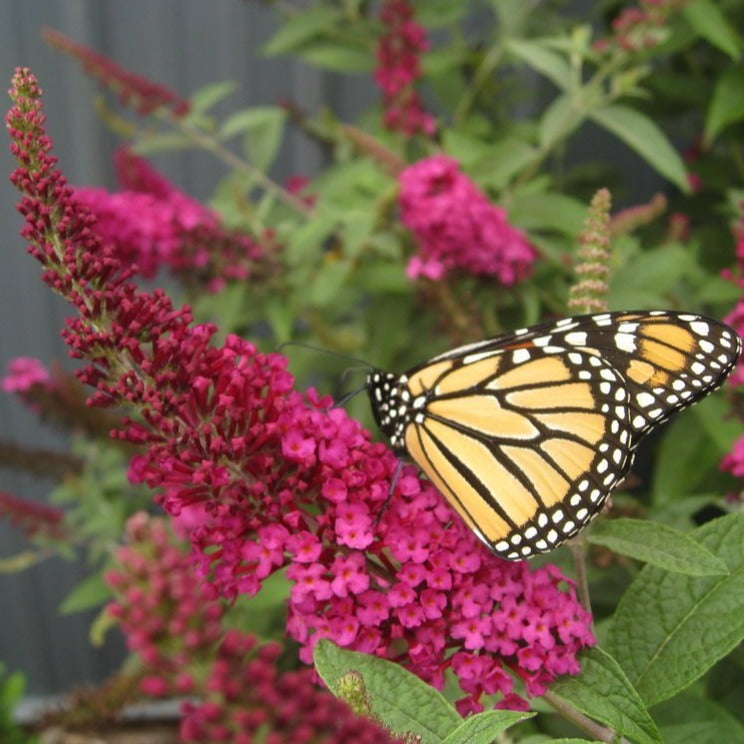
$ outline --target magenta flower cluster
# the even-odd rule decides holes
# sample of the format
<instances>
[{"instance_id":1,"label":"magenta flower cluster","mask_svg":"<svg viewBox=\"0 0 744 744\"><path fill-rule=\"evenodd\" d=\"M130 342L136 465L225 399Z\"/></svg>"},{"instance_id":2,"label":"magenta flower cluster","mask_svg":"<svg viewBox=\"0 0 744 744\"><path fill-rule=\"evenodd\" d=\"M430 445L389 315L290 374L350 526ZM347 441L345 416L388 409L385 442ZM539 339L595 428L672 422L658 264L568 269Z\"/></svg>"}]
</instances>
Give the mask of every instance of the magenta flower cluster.
<instances>
[{"instance_id":1,"label":"magenta flower cluster","mask_svg":"<svg viewBox=\"0 0 744 744\"><path fill-rule=\"evenodd\" d=\"M461 171L456 160L441 154L421 160L406 168L399 175L399 201L402 222L414 235L419 250L408 263L407 274L412 279L422 276L435 281L456 270L470 274L493 276L503 285L510 286L525 278L529 273L536 258L536 251L529 243L523 233L508 223L505 211L491 203L484 193Z\"/></svg>"},{"instance_id":2,"label":"magenta flower cluster","mask_svg":"<svg viewBox=\"0 0 744 744\"><path fill-rule=\"evenodd\" d=\"M193 276L210 291L217 291L229 280L246 280L252 268L263 257L261 248L245 236L222 228L218 215L177 189L145 161L126 149L117 151L116 162L121 191L111 193L102 188L75 188L75 198L96 217L95 230L105 242L111 244L123 265L136 265L138 272L150 279L164 266L174 273Z\"/></svg>"},{"instance_id":3,"label":"magenta flower cluster","mask_svg":"<svg viewBox=\"0 0 744 744\"><path fill-rule=\"evenodd\" d=\"M108 572L105 578L117 597L107 608L125 633L129 649L138 656L143 666L140 688L149 696L187 696L180 728L181 742L227 742L245 744L258 740L279 744L283 742L344 744L351 742L383 744L393 741L386 731L373 721L354 715L346 704L315 686L311 670L278 673L276 662L282 648L276 643L259 646L254 636L223 626L225 606L214 599L214 593L195 575L191 558L174 541L163 521L140 513L130 518L125 529L128 544L116 550L116 569Z\"/></svg>"},{"instance_id":4,"label":"magenta flower cluster","mask_svg":"<svg viewBox=\"0 0 744 744\"><path fill-rule=\"evenodd\" d=\"M374 73L375 82L383 92L384 124L389 130L402 132L409 136L418 133L432 135L436 129L436 122L433 116L426 112L418 92L414 86L421 75L419 55L429 48L425 29L413 21L414 9L409 0L384 0L380 12L380 19L384 26L384 34L380 37L377 48L377 66Z\"/></svg>"},{"instance_id":5,"label":"magenta flower cluster","mask_svg":"<svg viewBox=\"0 0 744 744\"><path fill-rule=\"evenodd\" d=\"M10 393L23 393L27 392L37 385L49 386L54 384L50 372L38 359L29 357L16 357L9 362L7 372L0 381L0 388L4 391Z\"/></svg>"},{"instance_id":6,"label":"magenta flower cluster","mask_svg":"<svg viewBox=\"0 0 744 744\"><path fill-rule=\"evenodd\" d=\"M384 445L374 443L358 423L312 391L300 394L280 354L260 354L249 342L231 335L221 347L211 343L215 327L193 324L189 308L177 310L161 290L150 293L136 289L112 249L91 228L93 219L73 196L50 153L36 80L22 69L14 77L15 104L7 119L19 165L12 178L24 195L20 206L31 253L44 265L44 281L70 301L80 315L69 322L64 336L74 355L90 362L78 375L96 389L90 404L128 406L140 414L137 420L125 419L118 436L143 447L143 453L131 463L130 476L158 491L158 501L189 535L202 575L209 576L212 595L231 599L240 593L255 594L267 576L284 567L292 583L286 631L302 646L302 658L308 662L315 642L324 636L343 646L396 660L441 689L446 671L451 669L466 695L459 705L463 711L480 709L482 695L501 694L501 706L524 707L527 703L517 696L513 678L522 678L527 695L540 695L557 675L578 672L577 653L594 642L588 613L578 603L572 585L552 566L531 571L527 564L503 562L484 548L433 488L407 467L379 520L398 461Z\"/></svg>"}]
</instances>

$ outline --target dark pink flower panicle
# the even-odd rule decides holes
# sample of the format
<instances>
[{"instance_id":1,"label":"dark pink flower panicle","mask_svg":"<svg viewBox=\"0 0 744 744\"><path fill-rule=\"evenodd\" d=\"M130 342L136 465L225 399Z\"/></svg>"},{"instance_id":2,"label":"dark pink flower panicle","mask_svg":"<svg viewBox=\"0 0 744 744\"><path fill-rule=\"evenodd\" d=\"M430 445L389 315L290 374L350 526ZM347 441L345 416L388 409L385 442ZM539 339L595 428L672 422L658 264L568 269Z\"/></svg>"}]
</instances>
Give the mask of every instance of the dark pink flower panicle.
<instances>
[{"instance_id":1,"label":"dark pink flower panicle","mask_svg":"<svg viewBox=\"0 0 744 744\"><path fill-rule=\"evenodd\" d=\"M0 519L8 519L12 525L19 529L29 538L41 536L48 539L57 540L63 539L67 533L63 523L64 511L43 503L17 497L9 493L0 491Z\"/></svg>"},{"instance_id":2,"label":"dark pink flower panicle","mask_svg":"<svg viewBox=\"0 0 744 744\"><path fill-rule=\"evenodd\" d=\"M150 81L125 69L100 53L96 52L53 29L44 29L43 36L51 46L77 60L84 70L101 84L115 92L122 104L133 107L139 114L146 115L162 109L167 109L173 116L180 118L188 114L190 107L189 102L164 86Z\"/></svg>"},{"instance_id":3,"label":"dark pink flower panicle","mask_svg":"<svg viewBox=\"0 0 744 744\"><path fill-rule=\"evenodd\" d=\"M595 42L595 48L599 53L618 51L633 53L646 51L660 44L665 38L665 28L675 15L681 11L687 0L641 0L639 5L624 7L612 23L612 34Z\"/></svg>"},{"instance_id":4,"label":"dark pink flower panicle","mask_svg":"<svg viewBox=\"0 0 744 744\"><path fill-rule=\"evenodd\" d=\"M130 467L130 477L158 491L157 499L191 540L200 574L209 577L209 592L228 599L257 592L266 576L282 568L293 583L288 603L287 633L302 646L301 657L308 663L316 640L325 636L345 647L397 660L441 689L447 669L461 681L468 709L479 709L482 695L513 695L513 674L523 678L528 695L540 695L557 675L578 671L577 652L594 643L589 616L577 602L572 585L552 566L531 571L527 564L504 562L485 549L435 490L408 466L380 519L398 463L394 455L341 409L329 409L331 399L296 391L284 356L259 353L251 343L232 335L219 347L212 344L215 327L192 325L189 309L176 310L162 291L148 293L136 289L110 247L91 228L93 222L66 185L51 156L35 80L26 70L17 72L12 93L16 104L7 117L19 166L12 178L24 195L21 205L31 252L44 265L44 279L80 312L64 332L73 354L90 362L79 376L96 388L91 404L129 406L139 413L139 420L125 420L117 436L144 447ZM507 278L526 269L511 263Z\"/></svg>"},{"instance_id":5,"label":"dark pink flower panicle","mask_svg":"<svg viewBox=\"0 0 744 744\"><path fill-rule=\"evenodd\" d=\"M402 223L413 233L419 249L409 262L407 272L410 278L424 277L436 281L455 270L476 275L495 276L504 286L510 286L527 277L536 258L536 251L528 242L522 232L509 224L503 209L492 204L481 190L461 172L457 161L445 155L437 155L419 161L403 170L399 176L399 201Z\"/></svg>"},{"instance_id":6,"label":"dark pink flower panicle","mask_svg":"<svg viewBox=\"0 0 744 744\"><path fill-rule=\"evenodd\" d=\"M118 621L131 651L139 656L145 668L139 687L150 697L189 696L189 702L183 704L180 735L183 742L253 742L264 728L271 732L267 741L278 741L385 743L394 741L385 730L371 720L354 715L346 704L316 686L311 669L280 673L276 666L281 647L274 643L260 646L253 635L224 627L225 606L194 571L192 558L173 540L163 520L138 513L126 525L127 544L116 551L116 569L108 572L105 579L117 597L107 610Z\"/></svg>"},{"instance_id":7,"label":"dark pink flower panicle","mask_svg":"<svg viewBox=\"0 0 744 744\"><path fill-rule=\"evenodd\" d=\"M414 85L421 76L419 54L428 49L425 29L413 21L414 10L409 0L384 0L380 12L380 19L386 28L377 45L377 67L374 74L375 81L383 93L384 123L389 130L402 132L408 136L419 133L431 136L436 130L436 122L433 116L425 111L420 97Z\"/></svg>"}]
</instances>

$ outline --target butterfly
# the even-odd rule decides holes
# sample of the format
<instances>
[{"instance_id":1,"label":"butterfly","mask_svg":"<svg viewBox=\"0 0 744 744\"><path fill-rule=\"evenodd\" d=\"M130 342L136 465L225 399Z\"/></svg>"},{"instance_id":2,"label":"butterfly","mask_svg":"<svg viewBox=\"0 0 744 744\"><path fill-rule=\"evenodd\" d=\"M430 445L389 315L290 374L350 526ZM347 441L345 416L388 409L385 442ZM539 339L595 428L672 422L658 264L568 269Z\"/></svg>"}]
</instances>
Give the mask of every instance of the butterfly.
<instances>
[{"instance_id":1,"label":"butterfly","mask_svg":"<svg viewBox=\"0 0 744 744\"><path fill-rule=\"evenodd\" d=\"M607 497L629 471L639 441L669 416L694 403L722 384L734 369L742 349L738 334L725 324L699 315L667 311L627 311L583 315L530 327L449 350L400 375L377 369L369 370L366 384L375 420L397 453L411 457L480 539L500 557L510 560L523 560L551 550L577 534L602 508Z\"/></svg>"}]
</instances>

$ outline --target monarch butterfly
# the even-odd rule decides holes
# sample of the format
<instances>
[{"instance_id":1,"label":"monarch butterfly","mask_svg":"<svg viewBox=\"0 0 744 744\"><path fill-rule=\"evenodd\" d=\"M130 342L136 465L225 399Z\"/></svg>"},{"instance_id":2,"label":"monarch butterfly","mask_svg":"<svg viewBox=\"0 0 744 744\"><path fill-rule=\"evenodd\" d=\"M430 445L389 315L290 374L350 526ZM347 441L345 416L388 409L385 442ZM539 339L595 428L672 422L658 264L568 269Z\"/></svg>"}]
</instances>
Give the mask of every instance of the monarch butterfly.
<instances>
[{"instance_id":1,"label":"monarch butterfly","mask_svg":"<svg viewBox=\"0 0 744 744\"><path fill-rule=\"evenodd\" d=\"M584 315L534 326L449 350L398 376L375 368L368 373L367 387L375 420L396 452L409 454L475 533L497 555L510 560L521 560L551 550L578 533L601 509L607 497L630 469L636 447L643 436L679 410L696 402L723 383L735 366L742 348L738 335L725 324L695 314L666 311L633 311Z\"/></svg>"}]
</instances>

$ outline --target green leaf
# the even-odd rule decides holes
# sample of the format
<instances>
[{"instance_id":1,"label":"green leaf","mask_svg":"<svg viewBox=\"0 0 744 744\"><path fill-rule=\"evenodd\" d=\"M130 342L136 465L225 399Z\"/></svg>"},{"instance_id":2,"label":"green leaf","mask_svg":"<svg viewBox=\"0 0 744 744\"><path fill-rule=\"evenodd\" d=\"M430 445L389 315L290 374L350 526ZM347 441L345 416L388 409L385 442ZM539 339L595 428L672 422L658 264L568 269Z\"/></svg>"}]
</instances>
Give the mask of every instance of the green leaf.
<instances>
[{"instance_id":1,"label":"green leaf","mask_svg":"<svg viewBox=\"0 0 744 744\"><path fill-rule=\"evenodd\" d=\"M372 210L358 211L352 212L347 212L344 216L344 222L342 228L340 237L343 245L343 252L345 256L354 258L359 256L368 244L371 234L377 220L377 217Z\"/></svg>"},{"instance_id":2,"label":"green leaf","mask_svg":"<svg viewBox=\"0 0 744 744\"><path fill-rule=\"evenodd\" d=\"M607 635L607 648L617 659L640 695L649 705L665 700L687 687L738 644L744 636L744 614L741 603L744 592L744 512L719 518L693 531L691 536L722 559L732 573L724 577L692 577L651 566L644 567L624 594L610 623Z\"/></svg>"},{"instance_id":3,"label":"green leaf","mask_svg":"<svg viewBox=\"0 0 744 744\"><path fill-rule=\"evenodd\" d=\"M675 744L715 744L744 742L744 726L724 708L710 700L690 693L685 693L654 707L653 713L666 741Z\"/></svg>"},{"instance_id":4,"label":"green leaf","mask_svg":"<svg viewBox=\"0 0 744 744\"><path fill-rule=\"evenodd\" d=\"M504 711L490 710L468 717L458 728L446 737L443 744L491 744L502 731L519 722L533 717L535 713L523 713L511 711Z\"/></svg>"},{"instance_id":5,"label":"green leaf","mask_svg":"<svg viewBox=\"0 0 744 744\"><path fill-rule=\"evenodd\" d=\"M718 450L713 445L693 414L693 409L673 421L667 426L658 447L651 488L651 499L654 504L661 504L700 490L710 463L719 461Z\"/></svg>"},{"instance_id":6,"label":"green leaf","mask_svg":"<svg viewBox=\"0 0 744 744\"><path fill-rule=\"evenodd\" d=\"M111 598L111 591L104 581L102 573L98 572L85 579L77 585L67 596L63 601L59 609L62 614L71 614L96 607Z\"/></svg>"},{"instance_id":7,"label":"green leaf","mask_svg":"<svg viewBox=\"0 0 744 744\"><path fill-rule=\"evenodd\" d=\"M361 290L366 290L378 293L389 293L408 294L411 290L411 281L406 275L401 264L386 262L367 265L355 280L355 285Z\"/></svg>"},{"instance_id":8,"label":"green leaf","mask_svg":"<svg viewBox=\"0 0 744 744\"><path fill-rule=\"evenodd\" d=\"M588 534L587 538L590 543L604 546L616 552L647 563L676 572L694 576L714 576L727 575L729 572L724 562L686 534L663 524L644 520L625 518L618 518L597 523Z\"/></svg>"},{"instance_id":9,"label":"green leaf","mask_svg":"<svg viewBox=\"0 0 744 744\"><path fill-rule=\"evenodd\" d=\"M442 141L443 150L449 155L458 160L466 169L470 168L471 164L476 164L492 150L491 145L483 140L468 133L455 129L446 129L443 134Z\"/></svg>"},{"instance_id":10,"label":"green leaf","mask_svg":"<svg viewBox=\"0 0 744 744\"><path fill-rule=\"evenodd\" d=\"M587 214L586 205L571 197L554 193L520 193L514 195L509 211L509 220L527 230L554 230L575 239L581 231Z\"/></svg>"},{"instance_id":11,"label":"green leaf","mask_svg":"<svg viewBox=\"0 0 744 744\"><path fill-rule=\"evenodd\" d=\"M190 109L189 114L197 113L201 115L233 93L237 88L237 84L232 81L222 81L201 88L194 92L190 98Z\"/></svg>"},{"instance_id":12,"label":"green leaf","mask_svg":"<svg viewBox=\"0 0 744 744\"><path fill-rule=\"evenodd\" d=\"M490 186L500 190L507 186L513 177L517 174L536 157L537 151L534 147L519 139L507 137L501 140L489 148L470 168L470 174L476 182L483 186Z\"/></svg>"},{"instance_id":13,"label":"green leaf","mask_svg":"<svg viewBox=\"0 0 744 744\"><path fill-rule=\"evenodd\" d=\"M268 126L282 126L286 119L286 111L277 107L252 107L234 113L225 120L220 129L219 134L220 138L228 138Z\"/></svg>"},{"instance_id":14,"label":"green leaf","mask_svg":"<svg viewBox=\"0 0 744 744\"><path fill-rule=\"evenodd\" d=\"M290 340L292 337L295 324L295 319L296 308L292 302L288 302L285 297L269 297L264 306L264 312L265 318L270 326L276 340L280 343Z\"/></svg>"},{"instance_id":15,"label":"green leaf","mask_svg":"<svg viewBox=\"0 0 744 744\"><path fill-rule=\"evenodd\" d=\"M345 73L368 72L374 68L374 56L372 52L356 46L341 46L335 44L316 43L305 48L299 52L299 56L309 63L322 68Z\"/></svg>"},{"instance_id":16,"label":"green leaf","mask_svg":"<svg viewBox=\"0 0 744 744\"><path fill-rule=\"evenodd\" d=\"M590 111L589 117L599 125L615 135L635 151L656 170L675 184L685 193L689 192L686 170L680 157L660 128L648 117L626 106L615 104Z\"/></svg>"},{"instance_id":17,"label":"green leaf","mask_svg":"<svg viewBox=\"0 0 744 744\"><path fill-rule=\"evenodd\" d=\"M735 60L739 60L741 53L741 38L736 30L727 20L719 5L709 0L691 0L683 5L683 15L693 29L701 36Z\"/></svg>"},{"instance_id":18,"label":"green leaf","mask_svg":"<svg viewBox=\"0 0 744 744\"><path fill-rule=\"evenodd\" d=\"M459 69L469 56L469 50L464 47L458 47L454 48L441 48L426 52L421 57L421 69L425 77L437 76L449 71Z\"/></svg>"},{"instance_id":19,"label":"green leaf","mask_svg":"<svg viewBox=\"0 0 744 744\"><path fill-rule=\"evenodd\" d=\"M283 109L275 107L253 107L235 113L226 120L222 126L219 134L221 138L227 139L238 134L245 134L245 150L250 161L262 171L266 171L274 160L283 136L286 113Z\"/></svg>"},{"instance_id":20,"label":"green leaf","mask_svg":"<svg viewBox=\"0 0 744 744\"><path fill-rule=\"evenodd\" d=\"M692 254L679 246L669 246L659 250L634 254L628 261L614 270L610 282L610 305L617 308L636 307L655 307L664 306L666 293L675 287L687 272L694 260Z\"/></svg>"},{"instance_id":21,"label":"green leaf","mask_svg":"<svg viewBox=\"0 0 744 744\"><path fill-rule=\"evenodd\" d=\"M40 550L25 550L4 558L0 558L0 574L7 573L18 573L27 569L45 560L49 556Z\"/></svg>"},{"instance_id":22,"label":"green leaf","mask_svg":"<svg viewBox=\"0 0 744 744\"><path fill-rule=\"evenodd\" d=\"M704 146L709 146L722 131L728 126L744 119L744 67L738 66L725 69L716 82L706 114L704 129Z\"/></svg>"},{"instance_id":23,"label":"green leaf","mask_svg":"<svg viewBox=\"0 0 744 744\"><path fill-rule=\"evenodd\" d=\"M571 70L564 57L551 51L538 42L516 39L506 40L505 49L525 62L533 69L548 78L560 89L565 91L571 87Z\"/></svg>"},{"instance_id":24,"label":"green leaf","mask_svg":"<svg viewBox=\"0 0 744 744\"><path fill-rule=\"evenodd\" d=\"M293 15L284 23L280 29L262 48L262 53L268 56L274 56L294 51L307 41L331 29L334 25L343 15L340 9L323 6L309 7L309 8Z\"/></svg>"},{"instance_id":25,"label":"green leaf","mask_svg":"<svg viewBox=\"0 0 744 744\"><path fill-rule=\"evenodd\" d=\"M713 394L702 401L690 410L690 415L696 419L698 424L717 447L719 456L722 456L730 450L734 442L741 434L741 425L735 418L730 415L731 409L730 402L722 394Z\"/></svg>"},{"instance_id":26,"label":"green leaf","mask_svg":"<svg viewBox=\"0 0 744 744\"><path fill-rule=\"evenodd\" d=\"M628 737L638 744L661 744L662 740L661 735L638 693L628 679L618 663L610 654L596 646L583 655L581 661L582 670L580 675L561 678L551 688L551 693L587 715L611 727L619 733Z\"/></svg>"},{"instance_id":27,"label":"green leaf","mask_svg":"<svg viewBox=\"0 0 744 744\"><path fill-rule=\"evenodd\" d=\"M330 213L322 212L298 228L293 230L288 237L286 255L287 261L291 266L301 262L316 263L324 253L324 244L328 237L337 229L337 217Z\"/></svg>"},{"instance_id":28,"label":"green leaf","mask_svg":"<svg viewBox=\"0 0 744 744\"><path fill-rule=\"evenodd\" d=\"M658 447L651 490L653 504L660 504L687 494L709 489L713 486L706 483L718 469L718 465L724 454L730 451L732 444L741 434L740 424L729 416L729 405L723 395L714 393L677 418L668 425Z\"/></svg>"},{"instance_id":29,"label":"green leaf","mask_svg":"<svg viewBox=\"0 0 744 744\"><path fill-rule=\"evenodd\" d=\"M104 645L106 635L110 629L118 625L118 621L104 608L99 611L89 627L88 636L90 642L92 646L99 648Z\"/></svg>"},{"instance_id":30,"label":"green leaf","mask_svg":"<svg viewBox=\"0 0 744 744\"><path fill-rule=\"evenodd\" d=\"M581 120L574 107L574 103L568 95L559 95L545 110L539 124L539 141L542 149L551 149L568 136L578 125Z\"/></svg>"},{"instance_id":31,"label":"green leaf","mask_svg":"<svg viewBox=\"0 0 744 744\"><path fill-rule=\"evenodd\" d=\"M453 3L452 0L426 0L426 2L418 4L416 8L416 22L427 28L439 28L453 24L467 11L466 4L462 3Z\"/></svg>"},{"instance_id":32,"label":"green leaf","mask_svg":"<svg viewBox=\"0 0 744 744\"><path fill-rule=\"evenodd\" d=\"M372 713L395 733L411 732L420 736L422 744L440 743L462 723L462 719L457 712L438 691L399 665L376 657L342 649L326 639L320 639L314 649L314 663L317 671L328 687L334 694L338 693L340 679L351 670L361 673L370 701Z\"/></svg>"},{"instance_id":33,"label":"green leaf","mask_svg":"<svg viewBox=\"0 0 744 744\"><path fill-rule=\"evenodd\" d=\"M310 300L313 305L320 306L325 306L333 300L345 282L352 268L351 262L347 260L334 260L323 264L314 277L310 289Z\"/></svg>"}]
</instances>

